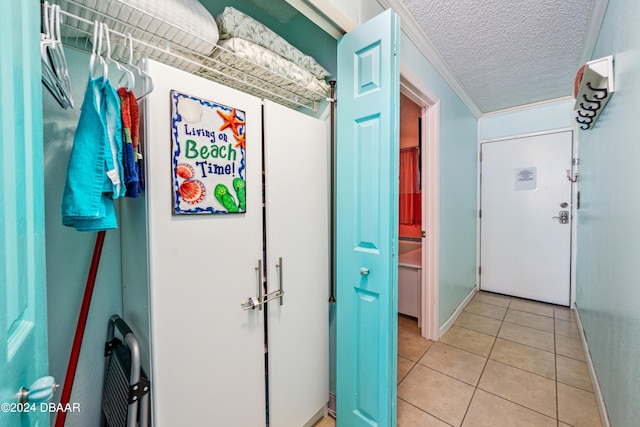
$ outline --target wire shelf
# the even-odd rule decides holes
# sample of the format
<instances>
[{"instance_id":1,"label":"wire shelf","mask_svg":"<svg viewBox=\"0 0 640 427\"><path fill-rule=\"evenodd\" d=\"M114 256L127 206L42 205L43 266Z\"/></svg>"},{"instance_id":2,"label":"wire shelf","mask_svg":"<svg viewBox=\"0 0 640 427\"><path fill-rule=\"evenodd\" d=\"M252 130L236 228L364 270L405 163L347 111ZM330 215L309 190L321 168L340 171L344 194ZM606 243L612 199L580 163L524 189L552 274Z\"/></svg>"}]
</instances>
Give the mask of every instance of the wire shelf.
<instances>
[{"instance_id":1,"label":"wire shelf","mask_svg":"<svg viewBox=\"0 0 640 427\"><path fill-rule=\"evenodd\" d=\"M117 5L122 3L116 0L96 0L94 5L88 6L73 0L57 0L53 3L60 5L61 23L61 41L66 46L91 53L95 21L106 24L109 30L112 60L127 64L129 57L130 48L128 44L129 33L133 44L133 63L140 64L143 58L148 58L259 97L268 99L291 108L316 110L318 102L325 100L328 94L311 89L291 79L237 54L219 45L214 46L196 34L175 26L142 10L127 11L126 15L118 12ZM212 49L211 53L202 54L208 50L207 45Z\"/></svg>"}]
</instances>

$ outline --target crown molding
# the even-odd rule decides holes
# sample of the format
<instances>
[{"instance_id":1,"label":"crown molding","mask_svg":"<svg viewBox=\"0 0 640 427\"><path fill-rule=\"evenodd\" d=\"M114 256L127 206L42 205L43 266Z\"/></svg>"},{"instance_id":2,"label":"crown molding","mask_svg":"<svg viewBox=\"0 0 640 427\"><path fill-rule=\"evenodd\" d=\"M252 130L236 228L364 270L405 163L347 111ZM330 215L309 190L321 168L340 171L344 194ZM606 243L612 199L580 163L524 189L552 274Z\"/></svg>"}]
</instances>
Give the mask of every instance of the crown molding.
<instances>
[{"instance_id":1,"label":"crown molding","mask_svg":"<svg viewBox=\"0 0 640 427\"><path fill-rule=\"evenodd\" d=\"M336 24L333 20L329 18L316 6L311 2L307 2L303 0L284 0L289 4L326 32L336 39L340 38L344 33L343 28Z\"/></svg>"},{"instance_id":2,"label":"crown molding","mask_svg":"<svg viewBox=\"0 0 640 427\"><path fill-rule=\"evenodd\" d=\"M539 101L522 105L507 108L493 111L482 114L482 118L490 117L490 116L502 114L511 112L515 112L525 110L531 108L549 105L569 101L573 101L574 97L570 95L565 96L547 100Z\"/></svg>"},{"instance_id":3,"label":"crown molding","mask_svg":"<svg viewBox=\"0 0 640 427\"><path fill-rule=\"evenodd\" d=\"M358 24L354 22L338 7L330 0L307 0L299 1L291 0L293 1L286 0L295 7L295 5L301 3L314 8L329 21L329 25L333 26L344 33L348 32L356 28ZM302 9L299 9L303 14Z\"/></svg>"},{"instance_id":4,"label":"crown molding","mask_svg":"<svg viewBox=\"0 0 640 427\"><path fill-rule=\"evenodd\" d=\"M415 19L400 0L377 0L382 7L392 9L401 17L401 29L437 71L461 100L469 109L477 119L483 114L481 110L468 94L460 82L440 54L431 41L421 28Z\"/></svg>"},{"instance_id":5,"label":"crown molding","mask_svg":"<svg viewBox=\"0 0 640 427\"><path fill-rule=\"evenodd\" d=\"M584 64L588 61L591 60L603 21L608 3L608 0L594 0L584 40L582 53L581 54L579 64Z\"/></svg>"}]
</instances>

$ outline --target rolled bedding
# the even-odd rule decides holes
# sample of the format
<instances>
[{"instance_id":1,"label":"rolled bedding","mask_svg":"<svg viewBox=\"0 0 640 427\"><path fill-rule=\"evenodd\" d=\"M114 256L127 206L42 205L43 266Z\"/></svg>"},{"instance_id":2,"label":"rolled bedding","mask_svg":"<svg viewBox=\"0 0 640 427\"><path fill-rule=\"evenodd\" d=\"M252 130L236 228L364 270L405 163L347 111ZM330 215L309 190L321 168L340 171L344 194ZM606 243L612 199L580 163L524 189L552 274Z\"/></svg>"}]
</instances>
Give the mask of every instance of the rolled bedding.
<instances>
[{"instance_id":1,"label":"rolled bedding","mask_svg":"<svg viewBox=\"0 0 640 427\"><path fill-rule=\"evenodd\" d=\"M303 53L285 40L266 26L243 13L232 7L225 7L224 11L215 18L219 28L220 39L224 40L228 39L237 38L247 40L279 55L313 74L317 78L321 80L332 75L311 57Z\"/></svg>"},{"instance_id":2,"label":"rolled bedding","mask_svg":"<svg viewBox=\"0 0 640 427\"><path fill-rule=\"evenodd\" d=\"M239 38L233 38L219 42L219 46L210 57L214 60L211 65L206 64L211 68L223 71L226 74L262 87L272 92L288 97L292 93L311 101L317 101L325 98L329 89L328 85L303 68L273 52L252 42ZM208 74L205 70L202 74ZM222 76L216 80L222 80Z\"/></svg>"}]
</instances>

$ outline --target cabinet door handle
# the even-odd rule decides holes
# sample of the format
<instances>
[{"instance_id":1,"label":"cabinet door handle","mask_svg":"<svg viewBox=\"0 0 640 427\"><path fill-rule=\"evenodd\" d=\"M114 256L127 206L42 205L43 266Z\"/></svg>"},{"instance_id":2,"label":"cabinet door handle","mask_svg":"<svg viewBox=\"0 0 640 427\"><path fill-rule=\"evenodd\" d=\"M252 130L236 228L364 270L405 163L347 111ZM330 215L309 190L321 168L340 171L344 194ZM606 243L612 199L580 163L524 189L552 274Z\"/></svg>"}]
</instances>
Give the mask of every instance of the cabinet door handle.
<instances>
[{"instance_id":1,"label":"cabinet door handle","mask_svg":"<svg viewBox=\"0 0 640 427\"><path fill-rule=\"evenodd\" d=\"M258 266L256 269L258 272L258 301L261 302L263 301L263 289L264 285L263 280L262 261L260 258L258 261ZM262 310L262 304L258 304L259 310Z\"/></svg>"},{"instance_id":2,"label":"cabinet door handle","mask_svg":"<svg viewBox=\"0 0 640 427\"><path fill-rule=\"evenodd\" d=\"M279 283L279 287L280 297L279 297L281 307L283 304L283 296L284 292L283 287L283 271L282 267L283 263L282 261L282 257L279 257L278 265L277 263L275 267L278 271Z\"/></svg>"}]
</instances>

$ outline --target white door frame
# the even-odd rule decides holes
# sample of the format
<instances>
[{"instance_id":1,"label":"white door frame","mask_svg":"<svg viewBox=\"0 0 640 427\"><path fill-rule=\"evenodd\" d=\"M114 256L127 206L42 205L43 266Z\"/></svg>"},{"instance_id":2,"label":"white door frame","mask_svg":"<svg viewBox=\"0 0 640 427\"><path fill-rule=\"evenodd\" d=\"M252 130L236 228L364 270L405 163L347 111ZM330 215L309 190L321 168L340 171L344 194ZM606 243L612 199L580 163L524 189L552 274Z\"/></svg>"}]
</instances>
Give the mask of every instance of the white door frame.
<instances>
[{"instance_id":1,"label":"white door frame","mask_svg":"<svg viewBox=\"0 0 640 427\"><path fill-rule=\"evenodd\" d=\"M439 98L424 85L422 81L401 64L400 84L402 93L422 108L422 127L421 131L423 141L421 153L422 159L422 229L426 231L426 237L422 241L422 259L421 298L420 306L421 314L421 333L424 338L434 340L439 340L439 188L439 127L440 105Z\"/></svg>"}]
</instances>

